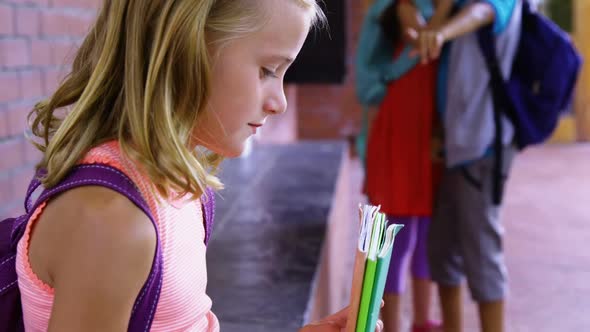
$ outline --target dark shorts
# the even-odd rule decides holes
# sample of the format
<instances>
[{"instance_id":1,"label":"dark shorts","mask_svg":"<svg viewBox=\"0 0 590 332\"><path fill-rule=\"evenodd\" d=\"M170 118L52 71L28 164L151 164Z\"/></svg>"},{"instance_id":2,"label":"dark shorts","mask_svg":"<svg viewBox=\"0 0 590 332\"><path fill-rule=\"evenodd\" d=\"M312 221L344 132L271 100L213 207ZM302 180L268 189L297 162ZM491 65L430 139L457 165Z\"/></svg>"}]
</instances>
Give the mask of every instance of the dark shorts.
<instances>
[{"instance_id":1,"label":"dark shorts","mask_svg":"<svg viewBox=\"0 0 590 332\"><path fill-rule=\"evenodd\" d=\"M504 229L500 221L500 206L493 204L492 193L494 156L489 156L463 166L445 170L441 180L435 203L435 208L428 238L428 255L432 279L441 285L452 286L459 285L465 275L474 301L481 302L494 301L504 299L507 292L507 274L502 244ZM504 177L502 186L504 186L515 152L514 148L505 148L503 171Z\"/></svg>"}]
</instances>

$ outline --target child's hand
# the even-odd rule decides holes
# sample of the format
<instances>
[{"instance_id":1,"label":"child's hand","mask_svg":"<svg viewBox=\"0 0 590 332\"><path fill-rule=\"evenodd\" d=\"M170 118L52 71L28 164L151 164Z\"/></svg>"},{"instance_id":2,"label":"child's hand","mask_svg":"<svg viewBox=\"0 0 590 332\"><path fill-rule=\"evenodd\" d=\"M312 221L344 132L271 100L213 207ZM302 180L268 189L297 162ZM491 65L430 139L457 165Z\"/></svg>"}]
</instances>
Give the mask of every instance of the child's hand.
<instances>
[{"instance_id":1,"label":"child's hand","mask_svg":"<svg viewBox=\"0 0 590 332\"><path fill-rule=\"evenodd\" d=\"M339 332L343 331L346 327L348 315L348 307L344 309L319 321L320 322L309 324L302 328L299 332ZM381 320L379 320L376 327L375 332L383 332L383 324Z\"/></svg>"},{"instance_id":2,"label":"child's hand","mask_svg":"<svg viewBox=\"0 0 590 332\"><path fill-rule=\"evenodd\" d=\"M414 41L417 50L415 54L421 56L422 64L436 59L440 54L440 50L445 40L440 32L440 31L447 22L453 6L454 0L434 0L435 6L435 12L423 29L419 29L416 31L423 30L425 31L418 37L418 41ZM424 51L423 43L427 44L428 51ZM422 40L426 38L426 42Z\"/></svg>"},{"instance_id":3,"label":"child's hand","mask_svg":"<svg viewBox=\"0 0 590 332\"><path fill-rule=\"evenodd\" d=\"M433 15L427 24L427 28L434 29L438 29L442 27L446 23L448 19L454 4L454 0L434 0L435 7L435 11Z\"/></svg>"},{"instance_id":4,"label":"child's hand","mask_svg":"<svg viewBox=\"0 0 590 332\"><path fill-rule=\"evenodd\" d=\"M448 18L444 17L434 16L427 22L426 27L426 29L430 29L435 30L439 29L447 22Z\"/></svg>"},{"instance_id":5,"label":"child's hand","mask_svg":"<svg viewBox=\"0 0 590 332\"><path fill-rule=\"evenodd\" d=\"M441 30L425 28L426 29L418 30L410 29L406 32L410 38L410 43L414 45L414 50L410 52L410 56L419 56L423 65L437 59L440 55L443 46L445 42L445 37Z\"/></svg>"},{"instance_id":6,"label":"child's hand","mask_svg":"<svg viewBox=\"0 0 590 332\"><path fill-rule=\"evenodd\" d=\"M426 26L426 22L423 16L413 4L410 0L409 2L402 2L396 5L397 7L397 14L399 21L403 39L407 42L412 42L411 36L406 31L413 30L420 30Z\"/></svg>"},{"instance_id":7,"label":"child's hand","mask_svg":"<svg viewBox=\"0 0 590 332\"><path fill-rule=\"evenodd\" d=\"M348 314L348 307L332 315L325 318L318 322L307 325L298 332L339 332L346 327L346 325Z\"/></svg>"}]
</instances>

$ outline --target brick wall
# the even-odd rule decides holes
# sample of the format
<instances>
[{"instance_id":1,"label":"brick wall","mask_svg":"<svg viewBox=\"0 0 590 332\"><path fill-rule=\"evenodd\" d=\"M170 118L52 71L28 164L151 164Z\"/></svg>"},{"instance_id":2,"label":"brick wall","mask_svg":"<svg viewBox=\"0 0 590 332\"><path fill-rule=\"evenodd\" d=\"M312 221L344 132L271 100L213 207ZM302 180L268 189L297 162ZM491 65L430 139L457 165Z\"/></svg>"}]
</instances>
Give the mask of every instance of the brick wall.
<instances>
[{"instance_id":1,"label":"brick wall","mask_svg":"<svg viewBox=\"0 0 590 332\"><path fill-rule=\"evenodd\" d=\"M51 93L66 71L77 46L86 32L94 17L98 0L0 0L0 218L22 212L22 201L34 164L39 160L39 154L25 140L26 116L34 104Z\"/></svg>"},{"instance_id":2,"label":"brick wall","mask_svg":"<svg viewBox=\"0 0 590 332\"><path fill-rule=\"evenodd\" d=\"M357 132L360 127L360 107L357 102L354 90L354 75L353 71L354 55L365 5L361 0L341 0L347 3L348 34L347 43L347 76L343 85L305 85L297 87L298 137L304 139L328 139L344 137Z\"/></svg>"}]
</instances>

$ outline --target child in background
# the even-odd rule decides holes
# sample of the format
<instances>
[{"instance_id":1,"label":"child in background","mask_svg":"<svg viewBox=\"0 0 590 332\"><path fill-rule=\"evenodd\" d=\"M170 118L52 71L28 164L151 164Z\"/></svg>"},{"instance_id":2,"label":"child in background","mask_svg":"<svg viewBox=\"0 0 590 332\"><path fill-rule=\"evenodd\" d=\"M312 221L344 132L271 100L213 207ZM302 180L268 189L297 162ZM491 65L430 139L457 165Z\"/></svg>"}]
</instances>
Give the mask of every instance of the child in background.
<instances>
[{"instance_id":1,"label":"child in background","mask_svg":"<svg viewBox=\"0 0 590 332\"><path fill-rule=\"evenodd\" d=\"M430 309L432 284L427 261L426 240L432 209L438 163L432 149L433 125L436 121L435 102L435 88L436 64L418 65L402 76L390 82L387 93L371 123L367 146L365 190L371 204L381 205L381 210L388 215L388 221L406 225L397 235L384 295L385 305L381 312L386 332L396 332L400 330L401 295L405 289L407 268L411 265L414 313L412 331L417 332L440 331L440 323L430 320ZM404 51L408 46L405 40L405 33L409 28L418 30L427 26L441 25L450 11L452 4L451 0L421 1L397 0L384 11L381 21L383 30L395 46L395 52L392 56L392 61L417 61L408 57Z\"/></svg>"},{"instance_id":2,"label":"child in background","mask_svg":"<svg viewBox=\"0 0 590 332\"><path fill-rule=\"evenodd\" d=\"M438 287L445 331L463 332L463 303L462 284L466 279L472 299L478 304L481 332L500 332L505 330L505 303L508 292L507 269L503 248L504 228L501 216L501 199L516 151L514 146L515 128L506 115L494 103L489 70L479 44L478 31L483 28L490 28L493 35L498 68L504 79L509 78L520 46L524 0L463 0L458 2L457 12L442 26L410 31L411 42L416 48L411 52L419 55L423 63L440 60L437 110L443 122L444 142L444 167L437 195L432 227L428 240L428 253L432 277ZM501 127L495 125L494 114L498 114Z\"/></svg>"}]
</instances>

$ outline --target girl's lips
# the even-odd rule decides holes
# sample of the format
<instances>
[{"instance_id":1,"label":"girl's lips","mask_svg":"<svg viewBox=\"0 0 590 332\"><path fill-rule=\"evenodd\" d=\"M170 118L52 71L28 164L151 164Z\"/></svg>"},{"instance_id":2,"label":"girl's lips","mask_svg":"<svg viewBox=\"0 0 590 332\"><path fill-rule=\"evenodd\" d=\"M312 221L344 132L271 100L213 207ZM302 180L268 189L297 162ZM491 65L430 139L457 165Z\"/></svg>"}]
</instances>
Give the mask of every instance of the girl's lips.
<instances>
[{"instance_id":1,"label":"girl's lips","mask_svg":"<svg viewBox=\"0 0 590 332\"><path fill-rule=\"evenodd\" d=\"M262 127L262 124L249 124L249 125L252 129L252 134L255 135L258 129L258 128Z\"/></svg>"}]
</instances>

